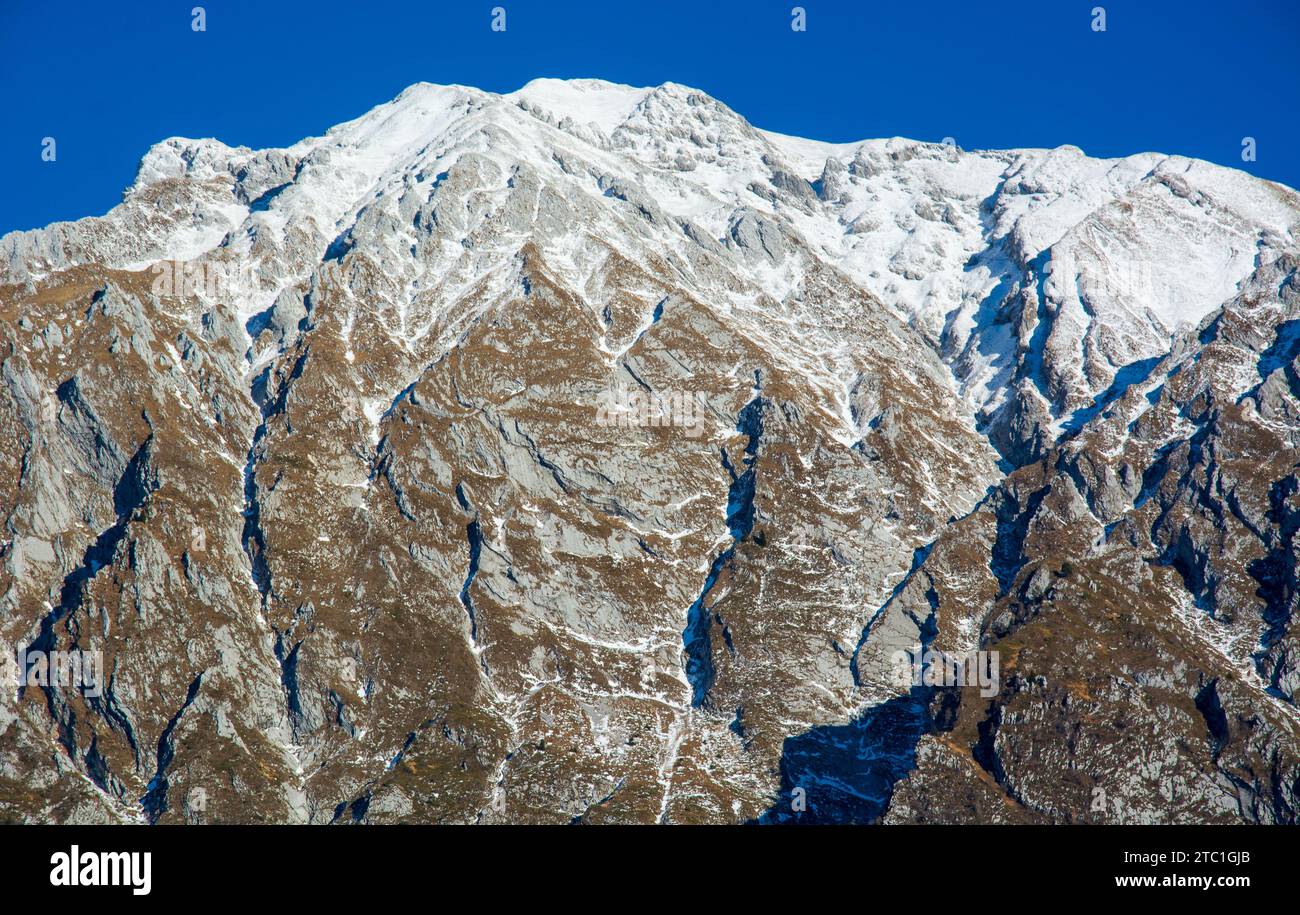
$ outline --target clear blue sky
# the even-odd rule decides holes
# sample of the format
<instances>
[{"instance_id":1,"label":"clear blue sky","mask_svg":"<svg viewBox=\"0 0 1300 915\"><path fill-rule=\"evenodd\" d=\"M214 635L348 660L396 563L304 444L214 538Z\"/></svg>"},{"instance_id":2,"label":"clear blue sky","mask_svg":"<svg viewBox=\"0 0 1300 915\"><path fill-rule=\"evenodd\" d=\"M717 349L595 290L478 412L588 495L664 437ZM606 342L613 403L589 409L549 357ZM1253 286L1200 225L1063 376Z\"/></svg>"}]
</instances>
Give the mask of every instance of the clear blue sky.
<instances>
[{"instance_id":1,"label":"clear blue sky","mask_svg":"<svg viewBox=\"0 0 1300 915\"><path fill-rule=\"evenodd\" d=\"M104 212L116 203L148 146L169 136L214 137L233 145L281 146L358 115L420 80L509 92L535 76L596 77L643 86L676 81L708 91L762 128L835 142L895 135L938 141L949 135L966 148L1078 145L1091 155L1113 156L1151 150L1201 157L1300 188L1300 2L1289 0L796 0L807 12L807 32L790 29L792 0L566 2L562 0L455 0L451 2L212 0L92 2L0 0L0 87L3 100L0 164L7 181L0 209L0 232ZM507 9L507 31L490 31L491 8ZM1257 141L1257 162L1242 162L1241 142L1248 135ZM191 8L202 3L208 30L191 31ZM1107 31L1093 32L1091 9L1105 6ZM56 162L41 161L42 139L56 139Z\"/></svg>"}]
</instances>

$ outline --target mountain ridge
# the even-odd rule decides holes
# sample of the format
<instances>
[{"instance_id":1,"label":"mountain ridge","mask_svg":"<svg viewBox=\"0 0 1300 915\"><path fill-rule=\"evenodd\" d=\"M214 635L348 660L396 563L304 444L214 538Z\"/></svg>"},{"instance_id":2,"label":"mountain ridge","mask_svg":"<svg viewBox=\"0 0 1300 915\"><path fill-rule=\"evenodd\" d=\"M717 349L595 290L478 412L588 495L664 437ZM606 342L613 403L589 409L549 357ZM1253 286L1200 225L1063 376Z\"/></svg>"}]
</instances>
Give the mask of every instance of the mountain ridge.
<instances>
[{"instance_id":1,"label":"mountain ridge","mask_svg":"<svg viewBox=\"0 0 1300 915\"><path fill-rule=\"evenodd\" d=\"M4 696L0 804L6 816L161 821L733 822L966 820L1289 821L1296 805L1295 647L1296 263L1300 200L1293 191L1206 163L1153 154L1093 161L1076 149L978 152L896 139L829 146L765 133L696 89L538 80L507 96L423 83L318 137L269 151L169 139L151 148L122 204L105 216L0 237L5 459L2 630L13 645L101 651L111 682L99 698L54 683ZM1001 651L1003 677L993 697L945 686L900 687L893 657L917 646L952 653ZM1065 747L1051 735L1066 725L1088 736ZM1125 770L1134 752L1150 754L1145 777Z\"/></svg>"}]
</instances>

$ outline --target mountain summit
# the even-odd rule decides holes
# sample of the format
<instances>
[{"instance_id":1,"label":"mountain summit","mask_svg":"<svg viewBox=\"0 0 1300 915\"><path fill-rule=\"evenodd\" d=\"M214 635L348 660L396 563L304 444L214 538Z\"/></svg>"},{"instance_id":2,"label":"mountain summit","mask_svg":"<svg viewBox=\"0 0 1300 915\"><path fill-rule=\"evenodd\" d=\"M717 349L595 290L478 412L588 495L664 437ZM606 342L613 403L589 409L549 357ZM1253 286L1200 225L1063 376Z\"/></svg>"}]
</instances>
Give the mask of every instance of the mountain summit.
<instances>
[{"instance_id":1,"label":"mountain summit","mask_svg":"<svg viewBox=\"0 0 1300 915\"><path fill-rule=\"evenodd\" d=\"M0 700L0 809L9 820L186 822L1262 822L1294 821L1300 794L1295 541L1300 453L1300 197L1292 190L1204 162L1152 153L1101 161L1077 149L981 151L896 138L832 145L765 132L697 89L541 79L507 95L421 83L354 120L280 150L174 138L150 148L122 202L107 215L0 237L4 540L0 544L0 629L21 658L92 657L103 665L99 684L21 675ZM947 659L976 659L980 675L957 683L940 675Z\"/></svg>"}]
</instances>

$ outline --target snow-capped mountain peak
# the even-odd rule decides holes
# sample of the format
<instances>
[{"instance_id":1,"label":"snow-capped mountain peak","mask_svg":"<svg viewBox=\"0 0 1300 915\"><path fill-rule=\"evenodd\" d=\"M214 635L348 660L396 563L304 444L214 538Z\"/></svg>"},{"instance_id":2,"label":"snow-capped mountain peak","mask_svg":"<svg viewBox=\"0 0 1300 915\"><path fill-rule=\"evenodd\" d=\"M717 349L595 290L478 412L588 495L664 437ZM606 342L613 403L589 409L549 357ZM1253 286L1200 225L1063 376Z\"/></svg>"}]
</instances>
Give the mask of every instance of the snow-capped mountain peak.
<instances>
[{"instance_id":1,"label":"snow-capped mountain peak","mask_svg":"<svg viewBox=\"0 0 1300 915\"><path fill-rule=\"evenodd\" d=\"M121 204L105 215L0 238L0 442L6 510L0 628L11 645L101 652L110 678L102 695L50 686L0 696L0 775L23 791L23 817L70 811L87 821L204 819L180 798L202 784L212 816L277 821L725 822L791 819L794 792L808 792L810 820L1088 820L1090 778L1123 799L1134 819L1285 820L1297 809L1296 465L1300 464L1299 201L1295 192L1232 170L1155 152L1102 161L1077 149L978 151L896 137L835 145L763 131L703 92L673 83L640 89L592 80L537 80L510 94L420 83L356 118L276 150L173 137L150 148ZM898 655L1001 651L1005 677L984 687L899 679Z\"/></svg>"},{"instance_id":2,"label":"snow-capped mountain peak","mask_svg":"<svg viewBox=\"0 0 1300 915\"><path fill-rule=\"evenodd\" d=\"M1167 351L1171 336L1232 296L1252 270L1295 244L1300 208L1295 192L1219 166L1149 152L1115 160L1093 159L1071 145L1052 150L973 151L897 138L834 145L761 131L706 94L675 83L643 89L592 79L538 79L507 95L420 82L359 117L283 149L252 150L209 140L168 139L148 151L124 203L105 218L4 237L9 271L19 278L93 260L134 269L165 259L240 257L247 276L233 292L245 317L263 311L305 273L283 274L267 262L319 263L350 247L371 243L359 231L368 220L377 228L375 257L412 289L469 257L484 272L487 246L510 257L527 235L557 262L574 264L573 288L586 284L584 242L558 224L537 235L510 207L522 195L555 195L565 212L628 250L651 250L690 273L700 254L729 251L763 274L762 288L779 299L795 294L812 260L843 273L926 336L950 364L959 389L986 425L1013 399L1059 431L1059 424L1109 387L1119 369ZM439 243L412 259L450 175L472 184L481 206L437 220ZM757 292L697 273L731 307ZM998 438L999 447L1016 461L1026 458L1024 435ZM183 199L162 188L183 178L191 189ZM505 216L511 231L488 230Z\"/></svg>"}]
</instances>

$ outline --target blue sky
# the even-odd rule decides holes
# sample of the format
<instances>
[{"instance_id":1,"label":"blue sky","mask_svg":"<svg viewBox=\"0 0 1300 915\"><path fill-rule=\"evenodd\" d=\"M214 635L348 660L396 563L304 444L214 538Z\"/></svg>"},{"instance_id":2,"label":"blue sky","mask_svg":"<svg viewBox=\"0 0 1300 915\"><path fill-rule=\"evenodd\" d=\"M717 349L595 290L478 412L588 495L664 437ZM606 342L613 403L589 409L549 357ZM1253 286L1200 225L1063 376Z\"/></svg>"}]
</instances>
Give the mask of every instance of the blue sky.
<instances>
[{"instance_id":1,"label":"blue sky","mask_svg":"<svg viewBox=\"0 0 1300 915\"><path fill-rule=\"evenodd\" d=\"M1 167L8 180L0 212L0 232L104 212L118 202L148 146L169 136L214 137L233 145L282 146L358 115L419 80L510 91L535 77L598 77L642 86L676 81L706 90L764 129L834 141L897 135L936 141L950 135L966 148L1078 145L1091 155L1112 156L1151 150L1201 157L1300 188L1300 4L1292 0L1010 0L796 0L806 10L807 32L790 29L792 0L567 2L560 0L281 2L274 0L133 0L124 4L0 0ZM507 9L505 33L490 30L491 8ZM1257 161L1241 161L1242 138L1256 138ZM191 8L202 3L207 31L191 30ZM1105 6L1107 31L1093 32L1091 9ZM43 138L56 140L56 161L41 161Z\"/></svg>"}]
</instances>

